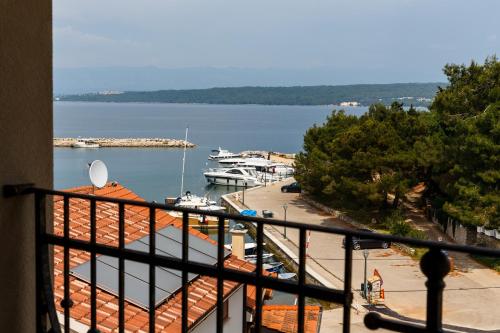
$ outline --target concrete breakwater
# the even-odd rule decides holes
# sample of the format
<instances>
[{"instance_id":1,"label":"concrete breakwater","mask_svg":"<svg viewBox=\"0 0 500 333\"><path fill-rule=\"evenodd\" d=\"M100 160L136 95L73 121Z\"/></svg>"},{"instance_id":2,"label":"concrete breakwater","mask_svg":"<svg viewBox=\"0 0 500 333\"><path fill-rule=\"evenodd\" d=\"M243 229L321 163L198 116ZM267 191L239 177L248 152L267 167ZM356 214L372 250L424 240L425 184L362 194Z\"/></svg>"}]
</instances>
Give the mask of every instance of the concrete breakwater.
<instances>
[{"instance_id":1,"label":"concrete breakwater","mask_svg":"<svg viewBox=\"0 0 500 333\"><path fill-rule=\"evenodd\" d=\"M53 145L56 147L70 147L78 141L81 140L91 143L95 143L102 147L126 147L147 148L151 147L174 148L183 148L185 143L184 140L161 138L53 138ZM187 141L186 147L190 148L194 148L196 145Z\"/></svg>"}]
</instances>

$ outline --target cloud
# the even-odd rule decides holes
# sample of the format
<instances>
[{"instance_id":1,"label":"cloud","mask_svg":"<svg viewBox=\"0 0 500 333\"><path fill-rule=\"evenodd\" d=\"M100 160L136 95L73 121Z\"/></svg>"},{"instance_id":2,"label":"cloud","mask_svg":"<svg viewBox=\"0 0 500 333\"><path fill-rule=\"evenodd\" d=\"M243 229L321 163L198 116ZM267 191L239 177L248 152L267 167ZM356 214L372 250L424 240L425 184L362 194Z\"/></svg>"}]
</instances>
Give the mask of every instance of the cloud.
<instances>
[{"instance_id":1,"label":"cloud","mask_svg":"<svg viewBox=\"0 0 500 333\"><path fill-rule=\"evenodd\" d=\"M125 39L117 39L105 36L83 32L73 28L72 26L65 26L63 27L54 27L53 31L54 37L54 63L59 67L101 66L111 64L122 66L127 66L134 65L147 59L147 54L143 53L151 47L148 42Z\"/></svg>"},{"instance_id":2,"label":"cloud","mask_svg":"<svg viewBox=\"0 0 500 333\"><path fill-rule=\"evenodd\" d=\"M500 0L486 0L474 3L469 0L357 0L317 0L313 1L293 0L210 0L105 0L54 0L54 67L153 66L171 68L202 67L289 68L329 67L361 70L367 73L374 68L385 68L402 73L414 73L407 77L408 82L424 73L441 73L442 66L449 62L467 62L471 59L482 60L488 55L500 52L497 36L491 33L500 30L500 22L496 17L500 7ZM386 80L377 76L370 81Z\"/></svg>"}]
</instances>

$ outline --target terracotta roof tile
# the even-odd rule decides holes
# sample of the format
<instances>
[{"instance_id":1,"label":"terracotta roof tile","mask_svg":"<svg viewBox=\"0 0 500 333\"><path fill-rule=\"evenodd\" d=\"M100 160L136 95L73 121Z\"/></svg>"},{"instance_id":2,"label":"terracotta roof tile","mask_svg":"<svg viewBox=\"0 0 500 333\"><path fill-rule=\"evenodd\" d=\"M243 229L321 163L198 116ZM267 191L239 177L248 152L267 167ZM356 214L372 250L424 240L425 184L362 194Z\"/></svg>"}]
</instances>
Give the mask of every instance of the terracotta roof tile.
<instances>
[{"instance_id":1,"label":"terracotta roof tile","mask_svg":"<svg viewBox=\"0 0 500 333\"><path fill-rule=\"evenodd\" d=\"M205 276L200 276L190 283L188 290L188 321L191 325L215 307L217 279ZM118 204L98 202L96 206L97 242L103 244L118 246ZM116 296L102 290L98 289L96 302L98 327L102 332L117 331L118 325L118 300ZM71 317L87 325L90 325L90 285L70 275L70 283L71 297L74 303L70 311ZM156 308L156 327L159 332L180 332L181 306L181 291L170 299ZM86 200L71 198L70 203L70 237L86 240L90 240L90 203ZM125 205L125 226L126 244L149 234L149 209L129 205ZM125 330L135 332L148 331L149 320L147 311L125 301ZM116 197L144 201L134 193L119 184L107 184L104 188L93 190L91 186L87 186L69 189L67 191L101 196ZM61 247L54 247L54 294L58 311L62 312L60 302L64 294L63 269L63 263L64 253ZM63 202L62 197L54 197L54 234L63 235ZM156 210L156 225L158 230L167 226L181 227L183 222L160 210ZM225 260L225 266L250 272L255 270L255 266L231 256ZM87 252L71 249L70 254L70 268L74 267L89 260L91 255ZM238 283L230 281L224 281L224 292L226 296L238 287ZM248 306L255 306L255 289L249 286L247 290ZM190 228L189 233L216 245L216 243L206 235L196 230Z\"/></svg>"},{"instance_id":2,"label":"terracotta roof tile","mask_svg":"<svg viewBox=\"0 0 500 333\"><path fill-rule=\"evenodd\" d=\"M294 333L298 332L297 327L297 323L298 307L295 305L264 305L262 309L262 326L275 331L286 333ZM319 332L321 317L321 306L305 306L305 327L304 331L307 333L315 333Z\"/></svg>"}]
</instances>

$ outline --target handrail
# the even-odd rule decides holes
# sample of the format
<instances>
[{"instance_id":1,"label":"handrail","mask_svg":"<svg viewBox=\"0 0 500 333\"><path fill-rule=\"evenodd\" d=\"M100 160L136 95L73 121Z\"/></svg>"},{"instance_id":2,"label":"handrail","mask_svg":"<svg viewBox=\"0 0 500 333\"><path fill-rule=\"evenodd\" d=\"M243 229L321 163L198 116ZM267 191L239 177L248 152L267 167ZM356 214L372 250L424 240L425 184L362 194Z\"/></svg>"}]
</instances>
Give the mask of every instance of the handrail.
<instances>
[{"instance_id":1,"label":"handrail","mask_svg":"<svg viewBox=\"0 0 500 333\"><path fill-rule=\"evenodd\" d=\"M496 257L500 257L500 250L439 242L419 240L396 236L338 228L339 227L311 225L304 223L239 215L222 212L214 212L143 201L139 201L40 188L35 187L31 184L3 186L4 196L14 196L26 194L35 194L37 298L37 333L47 332L45 322L48 316L52 332L61 331L55 309L51 278L49 246L54 245L64 247L64 297L61 302L61 306L64 310L64 332L70 332L70 309L73 303L69 291L69 249L75 249L91 253L91 267L90 332L98 332L96 308L97 280L96 254L119 258L119 293L118 297L119 317L119 332L124 332L124 292L125 288L124 271L124 260L131 260L149 265L149 275L152 282L149 288L149 314L150 332L155 332L155 267L160 266L182 271L182 332L189 332L187 313L188 297L187 299L188 272L217 278L216 319L216 332L223 332L223 280L237 281L246 287L247 283L256 287L256 295L254 331L259 332L262 326L262 296L264 287L298 295L297 327L299 333L303 333L305 329L305 298L311 297L343 305L343 333L350 333L350 314L353 295L351 290L352 266L352 238L357 237L365 237L384 241L399 242L429 249L420 262L421 270L427 278L427 318L424 326L385 318L375 313L368 313L365 317L365 325L370 329L384 328L389 330L405 332L445 332L442 328L442 297L444 286L444 278L450 270L449 258L444 251L451 251ZM224 229L226 218L256 224L257 254L263 254L263 225L284 226L299 229L299 254L298 281L286 281L262 274L263 261L261 256L257 256L256 271L248 272L224 267ZM305 250L306 234L308 230L342 235L346 236L345 248L344 289L336 289L310 284L306 281L306 255ZM218 217L217 265L215 266L189 260L188 253L188 222L189 214L197 214ZM178 258L156 254L154 240L157 209L182 212L182 256ZM125 210L126 205L149 208L150 238L149 250L145 252L126 248L124 232ZM112 246L99 243L96 238L96 202L118 203L119 227L119 246ZM90 218L90 241L69 237L69 215L70 199L89 200ZM63 197L64 236L59 236L46 231L46 199L48 195Z\"/></svg>"},{"instance_id":2,"label":"handrail","mask_svg":"<svg viewBox=\"0 0 500 333\"><path fill-rule=\"evenodd\" d=\"M178 207L174 205L154 202L140 201L78 193L34 187L27 187L20 191L10 190L11 187L17 185L5 185L3 189L10 188L6 192L17 192L16 195L27 194L38 192L48 195L63 196L70 194L71 198L103 201L113 203L160 209L186 213L207 215L246 222L259 223L270 225L295 228L307 227L307 230L320 232L333 233L347 236L360 237L367 237L371 239L382 240L394 242L398 242L418 247L433 248L435 247L443 250L460 252L485 256L500 256L500 250L496 249L466 245L415 239L406 237L375 233L364 231L347 229L331 226L311 225L291 220L284 221L278 219L246 216L230 213L211 211L210 212L186 207Z\"/></svg>"}]
</instances>

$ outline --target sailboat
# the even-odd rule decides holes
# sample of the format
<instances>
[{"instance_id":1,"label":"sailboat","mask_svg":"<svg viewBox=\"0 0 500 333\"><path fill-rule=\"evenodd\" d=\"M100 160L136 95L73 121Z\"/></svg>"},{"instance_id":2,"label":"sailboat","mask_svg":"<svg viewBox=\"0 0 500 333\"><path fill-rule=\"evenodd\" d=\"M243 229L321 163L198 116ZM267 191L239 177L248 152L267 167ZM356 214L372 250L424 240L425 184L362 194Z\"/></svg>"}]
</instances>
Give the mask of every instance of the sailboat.
<instances>
[{"instance_id":1,"label":"sailboat","mask_svg":"<svg viewBox=\"0 0 500 333\"><path fill-rule=\"evenodd\" d=\"M225 207L218 205L216 201L211 200L207 197L203 197L193 194L189 191L184 192L184 178L186 157L186 153L188 133L188 126L185 133L184 147L182 163L182 168L181 183L180 196L174 198L168 197L165 200L166 203L175 205L175 207L197 209L207 211L207 213L214 212L221 212L225 210ZM217 227L218 221L217 217L200 214L189 214L189 225L195 227L202 227L206 228L213 227ZM170 215L178 218L182 218L182 212L176 211L168 211Z\"/></svg>"}]
</instances>

